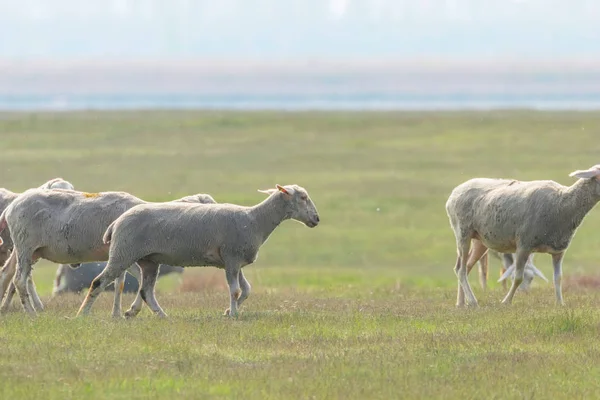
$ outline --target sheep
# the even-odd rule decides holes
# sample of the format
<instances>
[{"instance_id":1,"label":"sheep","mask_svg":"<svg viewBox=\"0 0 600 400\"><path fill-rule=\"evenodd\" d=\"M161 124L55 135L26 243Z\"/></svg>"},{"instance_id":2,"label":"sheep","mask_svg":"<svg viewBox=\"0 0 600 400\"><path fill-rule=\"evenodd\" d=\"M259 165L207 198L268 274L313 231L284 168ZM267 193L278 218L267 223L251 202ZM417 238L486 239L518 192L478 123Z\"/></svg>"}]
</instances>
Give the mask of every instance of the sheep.
<instances>
[{"instance_id":1,"label":"sheep","mask_svg":"<svg viewBox=\"0 0 600 400\"><path fill-rule=\"evenodd\" d=\"M77 269L72 268L65 264L60 264L57 270L53 287L52 296L54 297L67 292L78 293L85 289L89 288L92 281L106 266L106 262L91 262L89 263L84 263ZM136 267L129 270L124 283L123 292L128 293L136 293L140 290L138 283L140 279L139 268ZM159 269L159 277L172 273L182 274L184 268L177 266L161 265ZM108 290L114 290L114 285L110 285L105 288ZM135 270L135 275L130 272Z\"/></svg>"},{"instance_id":2,"label":"sheep","mask_svg":"<svg viewBox=\"0 0 600 400\"><path fill-rule=\"evenodd\" d=\"M3 265L9 257L13 247L13 243L8 230L5 230L0 236L0 264ZM2 213L8 206L11 203L21 194L19 193L15 193L4 188L0 188L0 213ZM71 183L61 178L55 178L46 182L38 188L43 189L53 189L60 188L73 190L74 188Z\"/></svg>"},{"instance_id":3,"label":"sheep","mask_svg":"<svg viewBox=\"0 0 600 400\"><path fill-rule=\"evenodd\" d=\"M163 263L184 266L212 266L223 269L230 289L230 307L224 311L226 316L237 316L239 307L249 295L251 287L241 268L255 262L260 248L279 224L286 219L293 219L311 228L317 227L320 220L317 209L305 189L297 185L276 185L276 189L258 190L270 196L259 204L249 207L230 204L211 204L203 206L176 203L148 204L137 206L127 211L108 227L103 239L110 247L110 256L106 268L93 282L76 316L89 314L94 301L107 285L124 272L128 265L137 262L142 271L141 298L158 317L167 317L155 298L154 289L158 264ZM143 304L135 302L125 314L126 318L136 317Z\"/></svg>"},{"instance_id":4,"label":"sheep","mask_svg":"<svg viewBox=\"0 0 600 400\"><path fill-rule=\"evenodd\" d=\"M514 254L510 253L505 253L501 255L497 252L490 250L479 259L479 279L481 287L485 290L487 289L488 263L488 256L489 254L502 261L502 265L499 282L502 282L504 291L507 289L506 280L509 276L514 277L515 264L514 261ZM519 290L528 291L535 276L539 277L548 283L547 279L544 275L533 263L534 254L531 254L525 266L524 279L523 283L519 286ZM467 264L469 273L474 264L470 258Z\"/></svg>"},{"instance_id":5,"label":"sheep","mask_svg":"<svg viewBox=\"0 0 600 400\"><path fill-rule=\"evenodd\" d=\"M45 191L38 189L30 189L14 200L0 216L0 233L8 226L13 238L15 250L3 268L3 279L0 279L0 293L5 293L11 277L15 276L0 311L6 311L16 288L24 308L32 316L37 315L36 310L44 310L41 302L32 304L25 283L30 277L32 266L40 257L56 263L76 265L81 262L104 261L108 259L108 245L102 243L103 234L111 223L128 209L146 202L128 193L122 192L112 192L90 193L62 190ZM210 195L201 194L180 199L184 204L196 201L215 202ZM120 290L116 290L113 312L114 316L120 316ZM120 289L124 281L119 280L114 285ZM32 298L39 297L36 293L31 293Z\"/></svg>"},{"instance_id":6,"label":"sheep","mask_svg":"<svg viewBox=\"0 0 600 400\"><path fill-rule=\"evenodd\" d=\"M12 253L14 245L9 230L0 231L0 264L4 265ZM49 180L37 188L42 190L57 189L74 190L74 186L69 182L59 177ZM6 189L2 188L0 190L0 214L22 193L15 193ZM35 291L35 283L30 279L26 284ZM3 268L0 274L0 279L6 279L6 272ZM42 303L41 302L36 292L33 301Z\"/></svg>"},{"instance_id":7,"label":"sheep","mask_svg":"<svg viewBox=\"0 0 600 400\"><path fill-rule=\"evenodd\" d=\"M446 203L446 211L456 239L457 249L457 258L455 269L458 281L457 307L465 306L465 294L469 306L478 306L477 301L467 279L468 262L476 263L489 248L502 253L515 253L515 276L509 291L502 301L502 304L511 304L516 291L524 278L524 267L531 253L551 253L554 272L554 285L557 304L564 305L561 286L562 272L562 261L566 251L578 228L587 214L600 200L600 165L596 165L586 170L573 171L569 176L579 178L574 184L568 187L549 180L521 181L504 179L476 178L467 181L454 188ZM472 255L468 258L471 245L473 239Z\"/></svg>"}]
</instances>

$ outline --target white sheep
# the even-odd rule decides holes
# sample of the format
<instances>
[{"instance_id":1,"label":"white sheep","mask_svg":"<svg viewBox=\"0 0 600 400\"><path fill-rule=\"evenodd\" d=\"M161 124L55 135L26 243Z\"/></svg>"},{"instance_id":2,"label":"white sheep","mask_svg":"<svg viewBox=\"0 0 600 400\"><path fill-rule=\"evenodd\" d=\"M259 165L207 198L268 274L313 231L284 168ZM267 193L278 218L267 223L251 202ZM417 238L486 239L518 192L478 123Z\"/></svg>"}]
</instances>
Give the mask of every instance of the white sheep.
<instances>
[{"instance_id":1,"label":"white sheep","mask_svg":"<svg viewBox=\"0 0 600 400\"><path fill-rule=\"evenodd\" d=\"M516 291L523 280L525 265L531 253L548 253L552 255L555 292L557 303L564 304L561 287L562 261L565 253L576 231L589 211L600 201L600 164L585 170L574 171L570 176L580 178L571 186L567 187L552 181L522 181L502 179L477 178L466 181L453 190L446 204L446 209L456 240L458 255L455 270L458 280L457 306L464 306L466 295L468 305L477 306L477 301L467 279L468 265L468 258L477 261L489 248L502 253L515 253L515 277L508 293L502 301L503 304L511 304ZM468 257L472 240L472 257Z\"/></svg>"},{"instance_id":2,"label":"white sheep","mask_svg":"<svg viewBox=\"0 0 600 400\"><path fill-rule=\"evenodd\" d=\"M5 229L0 236L0 265L4 265L12 250L13 246L9 231ZM0 188L0 214L21 194L13 192L4 188ZM74 189L73 185L69 182L61 178L55 178L46 182L39 187L41 189Z\"/></svg>"},{"instance_id":3,"label":"white sheep","mask_svg":"<svg viewBox=\"0 0 600 400\"><path fill-rule=\"evenodd\" d=\"M102 242L102 238L109 225L128 209L146 202L130 194L123 192L86 193L68 190L52 190L30 189L15 199L0 216L0 233L8 226L12 236L15 250L3 268L3 274L0 280L0 290L5 293L13 274L14 278L0 311L5 311L16 289L19 293L23 307L31 315L35 315L37 310L43 310L41 302L32 305L28 291L25 285L31 274L32 266L40 257L59 264L70 264L75 266L83 262L104 261L108 259L108 246ZM123 281L119 280L115 283L115 299L113 313L120 315L120 303ZM208 195L201 194L180 199L185 204L196 201L216 202ZM40 299L34 289L31 297Z\"/></svg>"},{"instance_id":4,"label":"white sheep","mask_svg":"<svg viewBox=\"0 0 600 400\"><path fill-rule=\"evenodd\" d=\"M4 265L12 253L14 245L9 230L0 231L0 264ZM41 185L38 189L44 190L57 189L74 190L74 186L69 182L61 178L54 178ZM4 211L21 193L15 193L3 188L0 191L0 213L3 213ZM30 278L27 283L28 287L35 293L32 297L33 302L37 304L41 304L41 301L35 290L35 284ZM10 271L3 268L0 272L0 280L6 280L9 274L10 275L10 279L14 273L14 270Z\"/></svg>"},{"instance_id":5,"label":"white sheep","mask_svg":"<svg viewBox=\"0 0 600 400\"><path fill-rule=\"evenodd\" d=\"M249 295L250 287L241 268L255 262L260 248L277 226L286 219L294 219L312 228L318 226L319 218L317 210L305 189L296 185L283 186L277 185L275 189L260 191L270 195L262 203L249 207L230 204L212 204L203 206L176 203L148 204L137 206L120 216L107 230L104 236L104 243L110 243L110 257L104 271L94 280L77 315L88 314L96 298L108 284L125 272L127 265L137 262L142 272L141 297L155 314L162 317L166 316L155 298L154 289L159 263L183 266L213 266L224 269L230 292L230 306L224 314L234 316L238 314L238 308ZM134 317L140 312L142 304L134 302L125 317Z\"/></svg>"}]
</instances>

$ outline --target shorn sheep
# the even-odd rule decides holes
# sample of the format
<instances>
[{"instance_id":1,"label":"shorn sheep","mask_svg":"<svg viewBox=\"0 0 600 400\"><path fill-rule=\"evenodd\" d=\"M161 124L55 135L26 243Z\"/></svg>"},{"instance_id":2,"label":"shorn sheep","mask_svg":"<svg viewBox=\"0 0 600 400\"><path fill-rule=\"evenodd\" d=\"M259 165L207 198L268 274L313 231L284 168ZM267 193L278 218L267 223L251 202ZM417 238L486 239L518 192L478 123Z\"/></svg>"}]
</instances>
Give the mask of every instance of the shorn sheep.
<instances>
[{"instance_id":1,"label":"shorn sheep","mask_svg":"<svg viewBox=\"0 0 600 400\"><path fill-rule=\"evenodd\" d=\"M503 304L511 304L516 291L523 280L525 265L531 253L551 253L554 272L554 285L557 304L564 305L561 286L562 270L562 260L576 231L589 211L600 201L600 165L596 165L587 170L578 170L569 175L580 179L568 188L553 181L522 181L502 179L477 178L466 181L453 190L446 204L446 209L456 240L458 254L455 269L458 281L457 307L465 306L465 295L468 306L477 306L477 301L467 279L469 265L475 264L489 248L502 253L515 253L515 276L509 291L502 301ZM472 253L468 254L473 241Z\"/></svg>"},{"instance_id":2,"label":"shorn sheep","mask_svg":"<svg viewBox=\"0 0 600 400\"><path fill-rule=\"evenodd\" d=\"M13 247L13 243L8 230L4 230L0 236L1 241L0 250L0 265L3 265L9 257ZM4 188L0 188L0 214L21 194L13 192ZM61 178L55 178L48 181L39 187L41 189L74 189L73 185L69 182Z\"/></svg>"},{"instance_id":3,"label":"shorn sheep","mask_svg":"<svg viewBox=\"0 0 600 400\"><path fill-rule=\"evenodd\" d=\"M130 194L122 192L87 193L69 190L51 190L30 189L15 199L0 216L0 233L8 226L12 236L15 250L4 266L0 288L5 293L13 274L14 280L0 309L5 312L16 287L24 309L31 315L36 315L36 310L42 310L44 306L36 301L32 306L31 297L40 299L36 293L29 294L25 283L30 277L33 264L41 258L60 264L79 265L77 263L108 260L108 246L102 242L102 238L109 225L128 209L146 202ZM182 204L199 201L214 203L214 199L210 195L199 194L178 199ZM120 315L120 290L116 290L113 313ZM123 281L116 281L115 286L120 289Z\"/></svg>"},{"instance_id":4,"label":"shorn sheep","mask_svg":"<svg viewBox=\"0 0 600 400\"><path fill-rule=\"evenodd\" d=\"M4 265L9 258L13 251L14 245L9 230L0 231L0 264ZM55 189L74 190L74 186L69 182L61 178L54 178L41 185L38 189L45 190ZM15 193L3 188L0 191L0 213L4 213L5 209L22 193ZM35 285L31 278L27 282L28 287L34 292L33 301L38 304L42 304L35 290ZM3 268L0 274L0 280L6 280L8 274L12 278L13 271L8 271Z\"/></svg>"},{"instance_id":5,"label":"shorn sheep","mask_svg":"<svg viewBox=\"0 0 600 400\"><path fill-rule=\"evenodd\" d=\"M91 283L95 277L99 275L106 266L106 262L91 262L87 263L83 263L77 268L72 268L65 264L60 264L57 269L53 287L52 296L55 296L66 293L78 293L89 288ZM123 293L137 293L139 290L139 281L141 277L138 266L133 266L129 269L124 282ZM182 267L161 264L159 270L159 277L173 273L180 274L184 271ZM108 285L106 290L114 290L114 285Z\"/></svg>"},{"instance_id":6,"label":"shorn sheep","mask_svg":"<svg viewBox=\"0 0 600 400\"><path fill-rule=\"evenodd\" d=\"M276 189L259 191L270 195L263 202L251 207L229 204L198 205L170 203L141 205L133 208L122 215L108 228L103 241L110 244L110 256L106 268L93 282L77 315L88 314L96 298L108 284L124 273L128 265L137 262L142 271L141 298L157 316L167 317L154 296L154 287L159 263L184 266L213 266L224 269L230 292L230 307L225 311L225 315L236 316L240 306L250 293L250 285L244 276L241 268L256 261L259 249L281 222L288 219L296 220L311 228L319 225L319 214L306 190L296 185L281 186L276 184ZM143 305L135 302L125 314L126 317L135 317Z\"/></svg>"}]
</instances>

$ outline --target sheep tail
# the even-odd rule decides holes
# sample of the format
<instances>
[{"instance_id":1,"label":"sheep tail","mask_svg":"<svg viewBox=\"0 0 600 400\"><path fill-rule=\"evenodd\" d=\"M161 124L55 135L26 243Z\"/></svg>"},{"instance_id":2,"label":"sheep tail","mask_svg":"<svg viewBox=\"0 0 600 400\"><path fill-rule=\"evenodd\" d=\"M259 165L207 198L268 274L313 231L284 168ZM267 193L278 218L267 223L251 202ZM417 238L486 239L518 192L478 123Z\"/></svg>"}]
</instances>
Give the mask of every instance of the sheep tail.
<instances>
[{"instance_id":1,"label":"sheep tail","mask_svg":"<svg viewBox=\"0 0 600 400\"><path fill-rule=\"evenodd\" d=\"M109 226L106 231L103 237L103 243L105 244L109 244L111 241L113 230L114 226L116 221L113 221Z\"/></svg>"}]
</instances>

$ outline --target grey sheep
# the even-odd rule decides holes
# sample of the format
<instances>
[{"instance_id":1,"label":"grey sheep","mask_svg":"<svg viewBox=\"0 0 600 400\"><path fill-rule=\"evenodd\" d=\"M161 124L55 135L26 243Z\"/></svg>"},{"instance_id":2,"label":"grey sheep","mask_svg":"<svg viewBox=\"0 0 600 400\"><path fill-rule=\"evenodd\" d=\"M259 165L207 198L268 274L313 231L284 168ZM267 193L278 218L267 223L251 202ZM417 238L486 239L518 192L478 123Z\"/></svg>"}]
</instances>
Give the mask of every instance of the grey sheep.
<instances>
[{"instance_id":1,"label":"grey sheep","mask_svg":"<svg viewBox=\"0 0 600 400\"><path fill-rule=\"evenodd\" d=\"M19 294L24 309L31 315L36 315L36 310L43 310L43 306L36 293L29 294L25 284L30 277L33 264L41 258L60 264L69 264L76 265L83 262L102 261L108 260L108 246L102 242L102 238L109 225L128 209L146 202L130 194L123 192L84 193L75 191L30 189L15 199L0 216L0 233L8 226L14 242L15 250L4 266L0 287L1 293L8 292L0 311L6 310L16 289ZM120 316L120 290L116 290L113 313ZM216 202L210 195L197 195L196 201ZM193 200L189 195L182 199L186 204ZM119 289L123 282L119 280L115 284ZM9 282L14 274L14 279L9 289Z\"/></svg>"},{"instance_id":2,"label":"grey sheep","mask_svg":"<svg viewBox=\"0 0 600 400\"><path fill-rule=\"evenodd\" d=\"M106 267L106 262L92 262L88 263L83 263L76 269L64 264L60 264L57 270L53 287L52 295L55 296L65 293L78 293L85 289L89 288L93 279ZM140 280L139 267L129 269L124 282L123 292L128 293L137 293L139 289L139 278ZM182 274L183 268L178 266L160 265L158 277L173 273ZM106 290L114 290L114 285L106 286Z\"/></svg>"},{"instance_id":3,"label":"grey sheep","mask_svg":"<svg viewBox=\"0 0 600 400\"><path fill-rule=\"evenodd\" d=\"M110 257L104 271L93 281L77 315L88 314L96 298L108 284L124 273L128 265L137 262L142 271L141 298L157 316L167 317L154 296L154 287L159 263L184 266L212 266L224 269L230 292L230 307L225 311L225 315L237 316L239 307L250 293L250 285L244 276L241 268L256 261L260 247L265 243L276 227L284 220L293 219L313 228L319 224L318 211L305 189L296 185L281 186L276 184L276 189L259 191L270 195L263 202L251 207L229 204L215 204L202 206L178 203L146 204L135 207L120 216L107 230L103 241L110 244ZM135 317L141 309L143 304L134 302L129 310L125 313L125 317Z\"/></svg>"},{"instance_id":4,"label":"grey sheep","mask_svg":"<svg viewBox=\"0 0 600 400\"><path fill-rule=\"evenodd\" d=\"M515 277L508 293L502 301L503 304L511 304L515 293L524 278L525 265L531 253L551 253L554 272L554 285L557 304L564 304L561 286L563 257L576 231L589 211L600 201L600 165L596 165L587 170L574 171L570 176L579 178L574 184L568 187L549 180L525 181L502 179L477 178L466 181L455 188L446 203L446 209L456 240L458 254L455 269L458 280L457 306L465 306L465 295L468 305L477 306L477 301L467 279L467 275L470 263L476 263L489 248L502 253L515 253ZM469 258L472 240L473 242L472 253Z\"/></svg>"}]
</instances>

